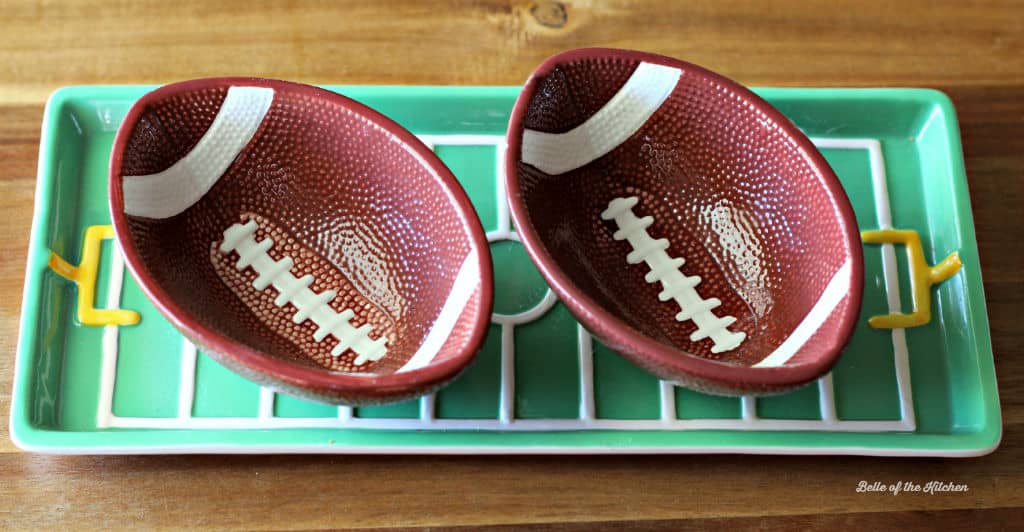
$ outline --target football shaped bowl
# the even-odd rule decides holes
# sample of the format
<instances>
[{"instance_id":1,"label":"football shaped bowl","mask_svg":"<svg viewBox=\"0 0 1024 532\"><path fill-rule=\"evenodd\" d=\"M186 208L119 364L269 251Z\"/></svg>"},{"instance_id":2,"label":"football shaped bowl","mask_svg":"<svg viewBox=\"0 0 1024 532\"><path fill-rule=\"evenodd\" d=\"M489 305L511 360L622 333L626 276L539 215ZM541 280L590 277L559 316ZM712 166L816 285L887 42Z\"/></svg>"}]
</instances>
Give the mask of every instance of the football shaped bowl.
<instances>
[{"instance_id":1,"label":"football shaped bowl","mask_svg":"<svg viewBox=\"0 0 1024 532\"><path fill-rule=\"evenodd\" d=\"M527 82L515 105L508 132L507 181L511 213L522 243L550 285L579 321L606 345L657 376L701 391L730 395L780 393L811 381L829 371L854 329L861 302L863 279L862 251L853 210L836 176L809 139L774 108L741 85L700 67L658 55L623 50L583 49L562 53L545 61Z\"/></svg>"},{"instance_id":2,"label":"football shaped bowl","mask_svg":"<svg viewBox=\"0 0 1024 532\"><path fill-rule=\"evenodd\" d=\"M430 393L456 377L471 361L485 337L494 296L491 263L486 237L467 196L445 165L417 138L381 114L341 95L306 85L261 79L217 78L170 84L146 94L131 108L116 135L110 163L110 209L117 239L131 272L156 308L198 348L237 373L285 393L324 402L355 405L396 401Z\"/></svg>"}]
</instances>

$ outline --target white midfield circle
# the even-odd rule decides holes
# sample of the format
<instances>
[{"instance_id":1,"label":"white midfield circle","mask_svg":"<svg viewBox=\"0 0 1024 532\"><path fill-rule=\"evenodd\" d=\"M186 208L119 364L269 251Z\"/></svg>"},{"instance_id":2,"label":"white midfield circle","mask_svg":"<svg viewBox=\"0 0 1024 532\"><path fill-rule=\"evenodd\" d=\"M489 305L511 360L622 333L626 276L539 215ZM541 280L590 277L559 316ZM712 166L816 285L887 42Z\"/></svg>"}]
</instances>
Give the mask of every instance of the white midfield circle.
<instances>
[{"instance_id":1,"label":"white midfield circle","mask_svg":"<svg viewBox=\"0 0 1024 532\"><path fill-rule=\"evenodd\" d=\"M580 399L579 417L575 419L520 419L515 416L515 373L514 369L515 327L536 321L553 307L557 299L550 289L535 307L515 315L494 314L491 321L501 328L501 384L498 416L494 419L440 419L435 416L434 395L421 398L419 419L361 418L350 407L339 407L335 418L283 418L274 415L275 392L267 388L261 390L258 417L202 418L191 415L195 393L196 348L187 340L183 341L177 418L124 417L113 415L112 401L116 378L119 327L107 326L104 332L99 409L97 417L99 427L190 429L353 428L408 430L546 431L579 430L653 430L818 431L863 432L915 431L916 425L911 390L907 344L904 329L892 329L892 338L901 420L842 420L837 415L833 380L830 373L817 381L821 420L770 419L757 417L757 398L742 397L740 419L679 419L676 410L676 387L666 380L659 383L661 414L658 419L630 420L601 418L595 413L592 337L581 327L577 325ZM489 242L518 239L511 226L503 183L505 140L502 135L422 135L421 139L429 146L492 146L496 148L496 163L498 228L487 235ZM875 139L812 139L819 148L866 150L869 154L878 226L892 227L884 164L880 142ZM882 245L883 276L890 312L899 312L900 298L894 246ZM124 267L121 253L112 253L107 307L118 308L121 296Z\"/></svg>"}]
</instances>

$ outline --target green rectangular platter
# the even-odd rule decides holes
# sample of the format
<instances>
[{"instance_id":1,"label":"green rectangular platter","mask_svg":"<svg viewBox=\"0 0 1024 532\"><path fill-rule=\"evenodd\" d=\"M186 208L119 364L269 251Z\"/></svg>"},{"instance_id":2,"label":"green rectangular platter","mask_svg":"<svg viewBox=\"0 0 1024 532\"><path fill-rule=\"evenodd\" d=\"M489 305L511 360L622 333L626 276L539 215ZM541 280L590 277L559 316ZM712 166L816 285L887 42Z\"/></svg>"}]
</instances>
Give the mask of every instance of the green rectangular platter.
<instances>
[{"instance_id":1,"label":"green rectangular platter","mask_svg":"<svg viewBox=\"0 0 1024 532\"><path fill-rule=\"evenodd\" d=\"M328 87L381 111L420 136L435 149L464 185L493 241L497 314L540 314L513 324L497 319L478 358L462 377L435 396L393 405L352 409L311 403L266 390L230 372L187 344L145 299L108 240L102 248L96 305L136 310L143 316L139 326L85 327L76 321L76 288L47 267L50 250L76 265L86 226L107 224L107 165L114 133L131 104L152 86L91 86L60 89L48 101L44 119L11 414L11 436L18 447L35 452L79 454L192 453L721 453L976 456L993 451L1001 438L1001 420L979 261L955 112L948 98L939 92L917 89L757 89L812 138L837 173L851 199L861 230L888 226L919 231L930 265L959 250L963 269L933 290L933 318L927 325L907 330L873 330L866 325L867 317L911 308L907 263L901 248L865 245L865 293L860 325L831 375L790 394L765 398L721 398L677 388L637 369L591 338L553 297L514 236L499 181L502 140L518 87L440 87L372 86Z\"/></svg>"}]
</instances>

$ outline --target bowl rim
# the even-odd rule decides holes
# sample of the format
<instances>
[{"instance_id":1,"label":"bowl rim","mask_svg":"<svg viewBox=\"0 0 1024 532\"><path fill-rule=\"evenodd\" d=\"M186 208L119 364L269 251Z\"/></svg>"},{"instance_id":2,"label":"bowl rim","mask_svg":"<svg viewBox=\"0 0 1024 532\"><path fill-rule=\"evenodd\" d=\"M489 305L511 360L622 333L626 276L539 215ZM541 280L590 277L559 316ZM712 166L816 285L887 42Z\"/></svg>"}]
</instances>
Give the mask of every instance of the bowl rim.
<instances>
[{"instance_id":1,"label":"bowl rim","mask_svg":"<svg viewBox=\"0 0 1024 532\"><path fill-rule=\"evenodd\" d=\"M343 95L314 86L288 81L254 77L212 77L195 79L167 84L150 91L134 103L124 118L116 133L108 169L109 207L116 240L122 251L127 265L144 293L161 314L188 337L215 357L219 356L263 376L303 389L326 391L340 395L348 394L384 398L441 383L455 376L473 360L485 339L490 323L494 294L492 264L485 232L467 194L449 169L438 156L409 131L381 113ZM468 244L477 257L480 279L479 316L466 346L457 356L410 371L385 374L345 373L303 366L271 356L225 336L206 326L183 309L149 273L130 237L127 218L123 206L122 165L124 152L131 134L143 111L152 103L171 96L208 88L226 88L239 85L271 88L277 91L297 92L336 104L376 125L410 151L430 170L463 219L462 227L469 233Z\"/></svg>"},{"instance_id":2,"label":"bowl rim","mask_svg":"<svg viewBox=\"0 0 1024 532\"><path fill-rule=\"evenodd\" d=\"M772 105L737 82L692 63L656 54L632 50L594 47L569 50L549 57L528 78L513 108L506 136L505 184L509 199L510 213L521 241L542 275L559 297L585 326L613 347L621 348L623 356L634 359L646 367L656 366L670 369L680 377L695 377L719 383L735 389L757 389L759 385L775 387L797 386L821 376L836 363L842 350L854 332L859 316L863 293L863 252L853 208L834 171L808 137ZM558 266L528 219L526 207L521 197L517 168L519 162L524 116L539 81L560 64L588 59L610 58L623 58L678 68L706 78L727 87L743 100L764 114L795 142L805 161L820 178L833 202L838 220L846 238L847 253L851 261L849 291L846 306L848 310L840 325L838 334L817 341L829 343L826 356L798 364L764 367L733 365L705 359L652 339L606 310L583 292Z\"/></svg>"}]
</instances>

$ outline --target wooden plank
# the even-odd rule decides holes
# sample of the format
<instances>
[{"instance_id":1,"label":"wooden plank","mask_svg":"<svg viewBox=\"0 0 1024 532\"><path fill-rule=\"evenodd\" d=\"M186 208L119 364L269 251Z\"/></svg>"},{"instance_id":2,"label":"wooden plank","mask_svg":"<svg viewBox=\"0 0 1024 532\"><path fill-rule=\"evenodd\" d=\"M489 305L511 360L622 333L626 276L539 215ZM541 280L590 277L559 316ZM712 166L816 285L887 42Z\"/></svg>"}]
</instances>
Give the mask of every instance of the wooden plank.
<instances>
[{"instance_id":1,"label":"wooden plank","mask_svg":"<svg viewBox=\"0 0 1024 532\"><path fill-rule=\"evenodd\" d=\"M594 45L645 49L700 63L751 85L1004 85L1024 83L1024 22L1018 1L952 2L871 0L799 1L726 0L711 2L578 1L561 3L499 0L432 2L409 0L382 2L277 2L238 0L139 1L81 0L54 7L39 1L9 0L0 11L0 100L40 102L55 87L70 84L160 83L202 76L255 75L309 82L432 84L520 84L542 59L562 49ZM564 18L550 15L551 9L564 11Z\"/></svg>"},{"instance_id":2,"label":"wooden plank","mask_svg":"<svg viewBox=\"0 0 1024 532\"><path fill-rule=\"evenodd\" d=\"M922 511L1019 507L1023 481L997 460L888 460L868 458L721 456L561 457L369 457L251 456L53 457L0 454L0 481L5 487L5 498L13 502L8 524L14 528L102 528L141 522L153 527L259 528L264 529L342 527L437 526L729 518L884 512L907 515ZM856 487L861 480L893 483L902 480L924 485L934 480L969 484L967 493L857 493Z\"/></svg>"},{"instance_id":3,"label":"wooden plank","mask_svg":"<svg viewBox=\"0 0 1024 532\"><path fill-rule=\"evenodd\" d=\"M1024 248L1019 245L1024 172L1024 4L1014 1L945 2L839 1L545 2L518 1L326 3L79 0L58 7L36 0L10 0L0 7L0 224L0 291L0 376L0 413L8 413L43 100L57 86L86 83L157 83L207 75L259 75L315 83L518 84L545 56L583 44L639 48L698 62L751 85L931 85L949 92L958 108L990 317L1005 427L1003 446L991 456L966 460L911 460L860 458L711 456L699 457L51 457L18 453L8 439L6 416L0 422L0 527L207 526L221 528L319 528L331 526L461 526L531 524L538 528L591 529L597 525L644 529L768 527L825 528L919 526L938 520L952 528L973 523L1005 528L1024 505L1024 346L1019 314L1024 304ZM968 493L886 495L855 492L858 481L966 482Z\"/></svg>"}]
</instances>

